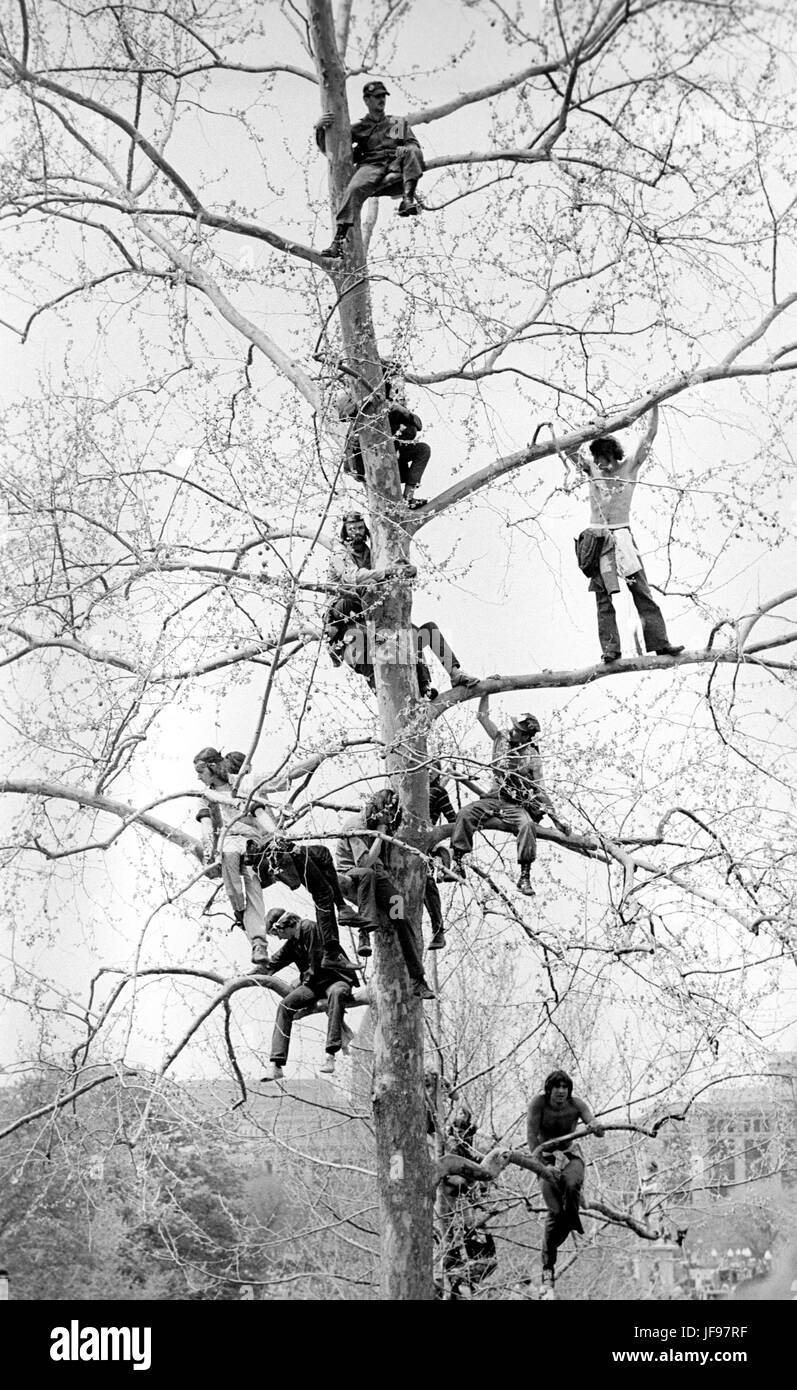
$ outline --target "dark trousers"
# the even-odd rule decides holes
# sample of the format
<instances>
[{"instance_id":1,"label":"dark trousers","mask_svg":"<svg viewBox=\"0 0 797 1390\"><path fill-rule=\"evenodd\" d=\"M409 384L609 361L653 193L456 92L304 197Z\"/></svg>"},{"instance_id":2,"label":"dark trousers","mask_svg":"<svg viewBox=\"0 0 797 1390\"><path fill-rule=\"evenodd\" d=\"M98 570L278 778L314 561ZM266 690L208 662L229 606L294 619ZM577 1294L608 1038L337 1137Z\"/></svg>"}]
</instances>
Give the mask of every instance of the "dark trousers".
<instances>
[{"instance_id":1,"label":"dark trousers","mask_svg":"<svg viewBox=\"0 0 797 1390\"><path fill-rule=\"evenodd\" d=\"M342 906L344 900L331 854L327 846L295 846L292 850L262 855L256 865L261 884L266 888L278 880L292 889L305 886L314 901L316 919L321 932L325 949L339 946L339 940L336 907Z\"/></svg>"},{"instance_id":2,"label":"dark trousers","mask_svg":"<svg viewBox=\"0 0 797 1390\"><path fill-rule=\"evenodd\" d=\"M358 596L341 594L334 601L327 610L324 633L334 664L338 666L343 663L343 640L347 631L355 620L361 618L363 610L362 602Z\"/></svg>"},{"instance_id":3,"label":"dark trousers","mask_svg":"<svg viewBox=\"0 0 797 1390\"><path fill-rule=\"evenodd\" d=\"M427 878L424 901L432 929L435 933L443 929L442 904L438 885L430 872Z\"/></svg>"},{"instance_id":4,"label":"dark trousers","mask_svg":"<svg viewBox=\"0 0 797 1390\"><path fill-rule=\"evenodd\" d=\"M652 651L668 645L668 637L662 613L652 596L645 572L643 567L634 575L627 578L626 583L641 621L646 651ZM601 577L596 575L590 583L595 594L597 610L599 639L603 655L615 659L621 655L621 645L612 597L606 588Z\"/></svg>"},{"instance_id":5,"label":"dark trousers","mask_svg":"<svg viewBox=\"0 0 797 1390\"><path fill-rule=\"evenodd\" d=\"M513 833L517 840L517 856L519 864L527 866L536 860L536 835L534 822L529 812L519 805L503 801L498 795L490 795L468 804L458 814L451 835L451 846L456 852L464 854L472 851L474 834L480 829L497 829Z\"/></svg>"},{"instance_id":6,"label":"dark trousers","mask_svg":"<svg viewBox=\"0 0 797 1390\"><path fill-rule=\"evenodd\" d=\"M293 1022L300 1013L312 1009L317 1001L326 995L328 1020L326 1048L327 1053L334 1054L340 1050L342 1039L342 1024L346 1005L352 998L351 988L344 980L321 977L315 982L298 986L282 999L278 1007L272 1039L270 1061L283 1067L287 1060Z\"/></svg>"},{"instance_id":7,"label":"dark trousers","mask_svg":"<svg viewBox=\"0 0 797 1390\"><path fill-rule=\"evenodd\" d=\"M430 620L413 628L417 654L419 664L424 661L424 649L430 650L450 675L452 670L460 665L459 660L445 638L436 622Z\"/></svg>"},{"instance_id":8,"label":"dark trousers","mask_svg":"<svg viewBox=\"0 0 797 1390\"><path fill-rule=\"evenodd\" d=\"M571 1157L558 1176L558 1182L540 1179L541 1194L548 1210L544 1228L542 1250L542 1264L544 1270L554 1270L558 1249L572 1230L582 1231L578 1213L585 1169L581 1158Z\"/></svg>"},{"instance_id":9,"label":"dark trousers","mask_svg":"<svg viewBox=\"0 0 797 1390\"><path fill-rule=\"evenodd\" d=\"M376 930L382 928L395 929L411 980L420 980L424 978L423 965L412 926L403 915L403 898L393 881L381 865L377 864L366 871L361 871L356 882L358 915L368 930Z\"/></svg>"},{"instance_id":10,"label":"dark trousers","mask_svg":"<svg viewBox=\"0 0 797 1390\"><path fill-rule=\"evenodd\" d=\"M363 204L370 197L400 194L407 185L415 186L424 171L423 157L418 146L410 144L397 147L391 160L375 164L363 163L355 171L347 186L337 212L337 223L341 226L349 226L353 223Z\"/></svg>"},{"instance_id":11,"label":"dark trousers","mask_svg":"<svg viewBox=\"0 0 797 1390\"><path fill-rule=\"evenodd\" d=\"M399 443L396 446L400 480L403 485L415 488L419 487L431 454L430 446L423 441Z\"/></svg>"}]
</instances>

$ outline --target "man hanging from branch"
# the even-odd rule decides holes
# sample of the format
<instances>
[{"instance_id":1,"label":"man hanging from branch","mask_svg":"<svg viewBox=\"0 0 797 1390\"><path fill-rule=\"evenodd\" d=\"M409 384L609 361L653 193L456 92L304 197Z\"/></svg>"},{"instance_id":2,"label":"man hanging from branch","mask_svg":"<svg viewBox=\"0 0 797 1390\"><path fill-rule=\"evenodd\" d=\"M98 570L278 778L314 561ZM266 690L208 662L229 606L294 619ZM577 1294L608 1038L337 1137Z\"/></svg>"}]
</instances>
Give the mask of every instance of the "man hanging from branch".
<instances>
[{"instance_id":1,"label":"man hanging from branch","mask_svg":"<svg viewBox=\"0 0 797 1390\"><path fill-rule=\"evenodd\" d=\"M266 920L266 929L284 943L274 956L267 959L258 968L259 974L273 975L291 964L296 965L300 973L300 983L281 1000L277 1012L271 1046L271 1069L265 1081L282 1081L287 1060L293 1023L298 1015L311 1010L319 1000L326 999L328 1019L325 1062L318 1070L327 1075L334 1074L337 1053L348 1046L344 1017L345 1008L352 999L352 990L357 984L357 969L344 959L328 964L323 938L317 923L281 909L271 909Z\"/></svg>"},{"instance_id":2,"label":"man hanging from branch","mask_svg":"<svg viewBox=\"0 0 797 1390\"><path fill-rule=\"evenodd\" d=\"M455 868L464 876L464 857L472 851L474 834L480 829L495 829L515 833L520 871L517 887L523 895L534 896L530 878L530 869L536 858L536 839L535 826L546 814L563 835L570 836L570 824L559 818L544 785L542 763L536 740L540 733L540 724L534 715L527 712L511 718L509 728L499 729L489 718L489 698L485 695L479 703L478 720L493 742L492 753L493 784L489 794L461 808L450 836Z\"/></svg>"},{"instance_id":3,"label":"man hanging from branch","mask_svg":"<svg viewBox=\"0 0 797 1390\"><path fill-rule=\"evenodd\" d=\"M527 1115L527 1136L529 1152L551 1170L550 1175L540 1179L542 1197L548 1210L543 1234L541 1296L548 1299L554 1296L555 1266L558 1249L571 1231L583 1234L579 1213L584 1176L584 1162L579 1145L565 1138L582 1125L594 1126L593 1133L599 1138L603 1136L604 1130L595 1124L593 1113L587 1103L573 1095L573 1081L566 1072L557 1069L549 1074L544 1083L544 1090L529 1103ZM546 1146L538 1156L535 1152L542 1145Z\"/></svg>"},{"instance_id":4,"label":"man hanging from branch","mask_svg":"<svg viewBox=\"0 0 797 1390\"><path fill-rule=\"evenodd\" d=\"M346 188L337 211L335 236L330 246L320 253L335 260L342 255L346 236L368 197L401 196L397 214L403 217L416 216L419 210L415 189L425 168L421 147L406 119L386 114L387 89L380 80L365 83L362 94L369 114L351 126L352 154L355 170ZM326 132L333 124L334 116L327 111L315 124L315 140L322 153L326 153Z\"/></svg>"},{"instance_id":5,"label":"man hanging from branch","mask_svg":"<svg viewBox=\"0 0 797 1390\"><path fill-rule=\"evenodd\" d=\"M380 569L373 569L370 532L362 513L350 510L343 517L339 542L330 560L328 583L334 597L326 615L325 636L334 665L346 664L375 688L373 662L375 635L370 613L379 597L378 587L399 578L414 578L417 572L414 566L402 563ZM414 660L420 697L432 700L438 692L431 684L431 674L424 658L427 651L432 651L448 674L452 687L477 685L478 679L463 670L455 653L434 621L428 621L419 626L413 625L408 635L411 651L396 654Z\"/></svg>"},{"instance_id":6,"label":"man hanging from branch","mask_svg":"<svg viewBox=\"0 0 797 1390\"><path fill-rule=\"evenodd\" d=\"M344 893L356 906L360 929L359 955L366 956L372 954L367 934L379 929L395 929L415 996L427 1000L436 998L426 980L414 930L404 914L404 897L385 867L387 844L384 837L394 835L399 815L398 799L393 789L384 789L368 799L361 813L344 823L336 854L336 867Z\"/></svg>"},{"instance_id":7,"label":"man hanging from branch","mask_svg":"<svg viewBox=\"0 0 797 1390\"><path fill-rule=\"evenodd\" d=\"M661 611L652 596L643 565L630 529L630 508L640 469L648 456L657 432L659 417L658 407L654 405L646 433L632 456L627 459L618 440L613 435L595 439L588 448L592 459L584 460L577 455L572 456L589 478L591 512L590 523L575 541L579 566L590 581L589 588L596 596L599 638L604 664L621 659L621 645L612 596L620 590L619 577L624 578L641 621L646 650L661 655L675 656L685 649L670 643Z\"/></svg>"}]
</instances>

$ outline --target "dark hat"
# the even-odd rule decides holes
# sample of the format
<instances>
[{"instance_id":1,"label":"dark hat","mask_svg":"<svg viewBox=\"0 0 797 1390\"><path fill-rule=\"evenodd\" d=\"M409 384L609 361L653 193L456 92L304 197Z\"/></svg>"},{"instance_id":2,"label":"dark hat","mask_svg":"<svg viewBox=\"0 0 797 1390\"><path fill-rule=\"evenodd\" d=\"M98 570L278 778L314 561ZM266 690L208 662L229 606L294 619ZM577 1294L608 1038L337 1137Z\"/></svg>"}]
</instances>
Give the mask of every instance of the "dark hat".
<instances>
[{"instance_id":1,"label":"dark hat","mask_svg":"<svg viewBox=\"0 0 797 1390\"><path fill-rule=\"evenodd\" d=\"M538 719L531 712L525 712L515 716L510 716L511 723L516 728L526 732L540 733L541 727Z\"/></svg>"},{"instance_id":2,"label":"dark hat","mask_svg":"<svg viewBox=\"0 0 797 1390\"><path fill-rule=\"evenodd\" d=\"M366 97L379 93L389 94L388 90L380 80L366 82L363 89L363 96Z\"/></svg>"}]
</instances>

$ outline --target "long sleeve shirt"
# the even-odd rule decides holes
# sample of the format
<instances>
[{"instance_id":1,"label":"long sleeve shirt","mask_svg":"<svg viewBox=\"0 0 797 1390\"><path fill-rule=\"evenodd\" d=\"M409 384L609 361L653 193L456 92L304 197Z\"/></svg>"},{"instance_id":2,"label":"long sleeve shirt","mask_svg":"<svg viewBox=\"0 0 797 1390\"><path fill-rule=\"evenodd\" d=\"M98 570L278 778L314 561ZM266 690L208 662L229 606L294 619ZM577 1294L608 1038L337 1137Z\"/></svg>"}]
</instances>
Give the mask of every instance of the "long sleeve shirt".
<instances>
[{"instance_id":1,"label":"long sleeve shirt","mask_svg":"<svg viewBox=\"0 0 797 1390\"><path fill-rule=\"evenodd\" d=\"M344 833L337 843L335 858L335 863L338 874L350 876L362 867L373 845L374 835L367 832L364 812L360 813L345 822L342 828ZM357 830L367 833L358 835Z\"/></svg>"},{"instance_id":2,"label":"long sleeve shirt","mask_svg":"<svg viewBox=\"0 0 797 1390\"><path fill-rule=\"evenodd\" d=\"M385 114L379 118L368 115L351 126L353 149L353 161L356 166L366 163L389 163L399 147L414 143L420 150L420 143L405 118Z\"/></svg>"},{"instance_id":3,"label":"long sleeve shirt","mask_svg":"<svg viewBox=\"0 0 797 1390\"><path fill-rule=\"evenodd\" d=\"M244 779L237 793L233 794L231 784L218 788L205 787L203 791L203 803L195 817L200 823L206 863L213 858L220 840L223 835L222 850L231 853L244 853L250 840L258 844L265 844L273 833L258 817L258 811L266 804L253 796L249 800L249 792L263 780L250 772Z\"/></svg>"},{"instance_id":4,"label":"long sleeve shirt","mask_svg":"<svg viewBox=\"0 0 797 1390\"><path fill-rule=\"evenodd\" d=\"M430 820L433 827L442 817L449 823L456 819L456 812L445 788L439 778L430 776L429 789Z\"/></svg>"},{"instance_id":5,"label":"long sleeve shirt","mask_svg":"<svg viewBox=\"0 0 797 1390\"><path fill-rule=\"evenodd\" d=\"M340 541L335 547L329 562L328 579L330 587L338 591L351 592L361 592L367 587L372 566L371 548L366 544L356 550L349 544Z\"/></svg>"},{"instance_id":6,"label":"long sleeve shirt","mask_svg":"<svg viewBox=\"0 0 797 1390\"><path fill-rule=\"evenodd\" d=\"M512 741L509 730L499 730L493 739L492 758L493 780L491 789L493 793L511 801L534 803L540 810L553 811L553 804L545 788L541 757L535 745L531 743L518 744Z\"/></svg>"},{"instance_id":7,"label":"long sleeve shirt","mask_svg":"<svg viewBox=\"0 0 797 1390\"><path fill-rule=\"evenodd\" d=\"M358 984L358 975L353 966L347 966L336 960L334 964L322 966L324 951L323 937L317 923L308 918L300 922L297 935L283 942L279 949L268 961L268 973L275 973L292 964L296 965L300 973L300 983L314 986L320 979L339 978L354 987Z\"/></svg>"}]
</instances>

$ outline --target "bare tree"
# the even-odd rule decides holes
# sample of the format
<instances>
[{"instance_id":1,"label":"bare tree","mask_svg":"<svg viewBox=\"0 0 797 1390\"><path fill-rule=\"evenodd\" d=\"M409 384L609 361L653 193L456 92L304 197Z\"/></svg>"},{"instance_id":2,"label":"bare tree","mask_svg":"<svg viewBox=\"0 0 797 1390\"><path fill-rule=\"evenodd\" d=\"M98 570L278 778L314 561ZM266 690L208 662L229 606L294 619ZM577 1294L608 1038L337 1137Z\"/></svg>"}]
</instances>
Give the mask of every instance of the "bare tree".
<instances>
[{"instance_id":1,"label":"bare tree","mask_svg":"<svg viewBox=\"0 0 797 1390\"><path fill-rule=\"evenodd\" d=\"M594 710L583 738L551 719L556 782L580 821L573 835L542 829L548 890L536 913L516 904L500 851L471 886L477 913L523 943L548 1049L561 1005L586 1007L594 978L606 984L600 1007L639 1009L657 1037L665 1093L705 1051L709 1068L730 1036L763 1050L767 1028L748 1022L793 956L793 793L785 726L792 704L795 589L773 581L758 548L758 597L734 610L713 596L732 539L784 543L793 533L780 508L793 478L786 383L794 365L790 160L779 143L789 66L778 47L779 8L756 3L698 7L672 0L546 6L535 34L505 8L473 3L436 64L442 99L431 88L420 4L254 4L229 17L214 7L58 4L37 10L20 0L2 23L0 61L13 136L2 174L2 214L10 278L2 320L25 368L35 347L41 386L4 415L5 504L13 528L2 636L15 726L15 766L0 786L22 809L5 848L19 934L54 952L68 892L98 895L97 857L112 867L98 914L126 922L125 951L89 934L93 984L79 983L58 1023L76 1057L62 1094L79 1089L87 1056L120 1057L138 1040L137 1005L146 982L179 990L160 1069L165 1077L211 1020L220 1021L227 1064L239 1070L229 1011L257 993L236 972L176 963L167 938L149 951L161 921L195 922L204 891L195 840L178 822L197 789L159 781L158 741L169 720L227 704L245 711L247 752L291 784L277 820L288 833L331 837L364 784L386 774L400 791L404 824L389 858L419 932L428 839L428 761L433 752L451 759L460 788L485 778L487 758L465 725L473 697L519 691L608 692L610 728ZM667 586L702 623L700 644L679 656L636 655L619 662L501 674L420 702L412 650L413 590L407 568L374 605L376 717L353 676L326 677L322 632L326 558L341 481L341 431L331 401L344 380L364 408L359 436L376 566L397 572L412 556L434 577L426 527L487 505L565 589L554 555L577 482L567 461L582 444L631 425L667 402L676 453L685 451L691 414L746 410L757 438L726 464L688 452L653 485L674 502L663 558ZM385 1299L431 1298L433 1173L425 1133L423 1018L390 933L380 933L375 957L374 1118ZM408 115L427 143L426 212L411 233L369 215L334 262L313 249L352 172L348 78L388 72L407 103L431 96ZM441 491L416 512L403 507L383 381L386 356L399 362L408 386L429 390L460 452ZM297 126L326 111L334 117L327 139L328 199L306 171L309 141ZM11 982L16 1006L42 1017L28 979L44 967L32 957ZM496 66L495 80L456 89L478 43ZM656 700L666 729L641 767L657 671ZM63 362L52 368L45 333ZM446 579L457 565L435 557Z\"/></svg>"}]
</instances>

